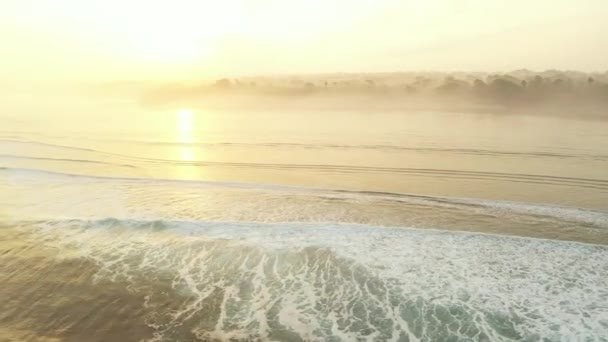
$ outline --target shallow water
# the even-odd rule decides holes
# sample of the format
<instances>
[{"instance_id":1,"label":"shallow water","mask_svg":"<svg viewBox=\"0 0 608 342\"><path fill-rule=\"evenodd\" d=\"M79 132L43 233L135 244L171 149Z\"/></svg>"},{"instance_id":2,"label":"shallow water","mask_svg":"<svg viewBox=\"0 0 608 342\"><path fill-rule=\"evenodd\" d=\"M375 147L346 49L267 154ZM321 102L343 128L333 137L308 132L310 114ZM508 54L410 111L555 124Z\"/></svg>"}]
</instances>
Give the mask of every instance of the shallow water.
<instances>
[{"instance_id":1,"label":"shallow water","mask_svg":"<svg viewBox=\"0 0 608 342\"><path fill-rule=\"evenodd\" d=\"M122 103L53 110L52 121L45 113L15 110L1 115L0 149L0 296L7 299L0 314L0 340L83 341L140 340L407 341L576 341L606 341L608 327L608 122L511 115L423 112L214 112L200 109L151 111Z\"/></svg>"}]
</instances>

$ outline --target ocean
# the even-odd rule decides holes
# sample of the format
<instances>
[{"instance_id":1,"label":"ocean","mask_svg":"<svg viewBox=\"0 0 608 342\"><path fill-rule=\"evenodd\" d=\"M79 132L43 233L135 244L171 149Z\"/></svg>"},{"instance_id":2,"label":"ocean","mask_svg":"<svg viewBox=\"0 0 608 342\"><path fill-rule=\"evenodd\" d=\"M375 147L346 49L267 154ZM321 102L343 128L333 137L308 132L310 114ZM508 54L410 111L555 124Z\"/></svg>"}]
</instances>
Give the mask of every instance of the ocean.
<instances>
[{"instance_id":1,"label":"ocean","mask_svg":"<svg viewBox=\"0 0 608 342\"><path fill-rule=\"evenodd\" d=\"M510 113L364 110L360 111L286 110L223 111L200 108L145 109L132 103L78 104L51 111L15 108L0 115L0 326L1 341L608 341L608 122L572 117Z\"/></svg>"}]
</instances>

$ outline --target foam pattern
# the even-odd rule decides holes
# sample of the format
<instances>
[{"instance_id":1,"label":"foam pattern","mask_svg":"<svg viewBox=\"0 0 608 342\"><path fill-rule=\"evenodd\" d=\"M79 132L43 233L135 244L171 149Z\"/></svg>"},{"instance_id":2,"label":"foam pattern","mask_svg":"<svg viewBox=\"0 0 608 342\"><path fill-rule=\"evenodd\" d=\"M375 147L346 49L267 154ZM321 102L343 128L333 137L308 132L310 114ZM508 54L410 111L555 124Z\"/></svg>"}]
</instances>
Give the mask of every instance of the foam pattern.
<instances>
[{"instance_id":1,"label":"foam pattern","mask_svg":"<svg viewBox=\"0 0 608 342\"><path fill-rule=\"evenodd\" d=\"M569 242L407 228L387 228L353 224L208 222L202 221L159 221L102 219L23 222L21 226L35 242L60 250L64 258L86 258L100 265L95 281L125 282L130 290L144 295L149 325L155 328L157 340L178 340L183 339L328 341L604 341L608 333L608 247Z\"/></svg>"}]
</instances>

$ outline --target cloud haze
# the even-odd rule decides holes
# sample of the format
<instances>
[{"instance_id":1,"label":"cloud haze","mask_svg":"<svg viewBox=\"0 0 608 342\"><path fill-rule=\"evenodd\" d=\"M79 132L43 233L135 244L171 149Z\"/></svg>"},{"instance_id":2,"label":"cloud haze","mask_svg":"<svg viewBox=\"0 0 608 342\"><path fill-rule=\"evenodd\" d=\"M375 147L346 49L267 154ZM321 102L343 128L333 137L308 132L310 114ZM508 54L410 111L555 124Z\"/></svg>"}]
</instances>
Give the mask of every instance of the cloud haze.
<instances>
[{"instance_id":1,"label":"cloud haze","mask_svg":"<svg viewBox=\"0 0 608 342\"><path fill-rule=\"evenodd\" d=\"M376 1L315 1L241 0L215 1L93 1L59 0L55 1L7 0L0 5L0 54L4 57L0 64L0 75L5 81L103 81L121 79L157 80L182 80L208 77L282 73L330 72L334 71L359 72L406 70L432 70L503 71L525 68L538 70L551 69L574 69L586 71L604 71L608 57L608 4L602 0L568 1L564 0L512 1L451 0L407 1L386 0Z\"/></svg>"}]
</instances>

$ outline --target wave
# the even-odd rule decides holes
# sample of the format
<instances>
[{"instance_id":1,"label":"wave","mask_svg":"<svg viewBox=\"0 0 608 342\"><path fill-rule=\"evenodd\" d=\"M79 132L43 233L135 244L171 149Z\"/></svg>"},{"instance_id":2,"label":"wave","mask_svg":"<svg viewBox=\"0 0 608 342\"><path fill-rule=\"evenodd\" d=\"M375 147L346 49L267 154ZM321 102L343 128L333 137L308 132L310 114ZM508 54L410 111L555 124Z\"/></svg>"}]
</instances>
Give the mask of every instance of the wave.
<instances>
[{"instance_id":1,"label":"wave","mask_svg":"<svg viewBox=\"0 0 608 342\"><path fill-rule=\"evenodd\" d=\"M351 173L385 174L408 175L406 176L485 181L494 181L583 188L604 191L608 191L608 180L591 178L558 176L535 174L475 171L448 169L366 166L331 164L299 164L277 163L228 162L218 161L187 161L170 159L137 157L124 154L105 152L99 150L46 143L27 141L14 141L19 143L36 144L52 147L70 149L94 153L119 159L125 161L122 166L131 166L135 163L142 163L151 165L209 167L242 168L265 170L298 171L347 174ZM90 159L78 159L83 162L97 162ZM26 156L13 156L13 158L26 158ZM40 156L39 160L50 160ZM66 161L76 161L72 159Z\"/></svg>"},{"instance_id":2,"label":"wave","mask_svg":"<svg viewBox=\"0 0 608 342\"><path fill-rule=\"evenodd\" d=\"M278 170L299 170L315 172L360 173L371 173L390 174L455 179L465 179L487 181L499 181L521 183L564 186L594 189L603 191L608 190L608 180L601 179L530 174L481 171L472 171L448 169L415 168L397 167L385 167L323 164L294 164L272 163L227 162L213 161L187 161L164 159L132 157L118 154L113 155L136 161L141 161L155 164L159 164L207 167L221 167ZM23 156L12 156L16 158L27 158Z\"/></svg>"},{"instance_id":3,"label":"wave","mask_svg":"<svg viewBox=\"0 0 608 342\"><path fill-rule=\"evenodd\" d=\"M254 147L269 148L267 147L286 148L319 149L374 150L393 151L431 152L444 153L449 153L491 156L543 157L562 158L574 158L607 161L608 155L586 154L572 154L551 152L535 151L504 151L483 149L450 148L428 147L411 147L395 145L375 144L365 144L353 145L337 144L291 143L271 142L249 143L219 142L201 142L191 143L173 142L151 141L131 141L127 140L123 142L138 143L152 145L187 146L218 147Z\"/></svg>"},{"instance_id":4,"label":"wave","mask_svg":"<svg viewBox=\"0 0 608 342\"><path fill-rule=\"evenodd\" d=\"M274 200L286 212L284 218L300 217L298 212L304 212L306 208L319 211L310 213L311 217L325 217L322 212L327 209L322 206L314 207L325 201L339 201L341 205L354 204L358 209L361 203L380 204L387 208L386 202L395 204L395 214L405 209L398 205L420 206L445 210L449 209L501 216L526 215L540 219L547 218L584 225L596 228L608 229L608 212L589 209L542 204L473 198L436 196L401 193L329 189L253 183L183 180L149 178L96 176L73 174L31 169L0 167L0 175L4 175L6 179L13 179L17 182L25 182L29 179L34 180L58 181L67 186L75 187L77 193L82 191L83 182L94 186L95 197L88 199L92 206L105 207L110 203L100 202L105 192L109 202L116 202L116 191L125 191L132 200L140 203L147 212L166 212L167 193L173 193L177 190L184 194L173 200L189 207L191 212L196 212L193 208L203 208L201 203L190 201L204 194L212 196L225 190L238 191L228 197L209 197L207 205L227 202L230 207L237 205L246 208L258 202L247 203L241 191L253 191L253 202L263 198L265 201ZM83 201L81 197L70 199L75 203ZM236 211L221 207L217 210L223 210L228 213ZM79 184L74 184L74 179L80 179ZM299 197L294 199L296 193Z\"/></svg>"},{"instance_id":5,"label":"wave","mask_svg":"<svg viewBox=\"0 0 608 342\"><path fill-rule=\"evenodd\" d=\"M502 341L525 340L591 340L600 338L608 332L604 317L608 294L605 282L608 272L608 247L566 242L403 228L387 228L364 225L149 221L104 219L100 220L66 220L23 223L18 229L29 236L33 244L62 252L63 258L92 260L97 265L96 282L109 281L122 284L145 297L144 307L148 312L148 324L155 329L159 339L181 336L185 339L290 340L325 340L338 337L344 340L483 340ZM167 302L177 305L168 311Z\"/></svg>"},{"instance_id":6,"label":"wave","mask_svg":"<svg viewBox=\"0 0 608 342\"><path fill-rule=\"evenodd\" d=\"M44 270L47 264L65 263L65 274L53 274L58 279L68 279L75 274L111 296L118 286L142 299L138 313L145 312L145 321L158 340L384 340L388 341L475 340L507 341L528 340L597 340L608 334L606 321L608 264L608 245L469 232L448 231L447 225L457 221L486 225L513 217L533 217L531 228L548 219L548 227L556 231L564 220L566 229L586 225L608 232L608 212L528 203L383 192L338 190L249 183L169 180L148 178L102 177L6 167L0 167L0 204L6 213L32 209L22 218L0 216L0 229L5 237L22 239L27 246L9 244L0 256L2 263L20 273ZM412 223L395 226L343 221L366 210L379 217L394 217L399 213L414 217ZM439 227L427 224L433 217L458 213L438 221ZM416 218L416 208L424 208L425 222ZM461 213L477 213L484 219L478 222ZM39 212L49 213L47 218L34 219ZM284 222L263 222L276 217ZM78 290L93 292L86 286ZM216 211L207 210L217 204Z\"/></svg>"},{"instance_id":7,"label":"wave","mask_svg":"<svg viewBox=\"0 0 608 342\"><path fill-rule=\"evenodd\" d=\"M29 140L11 139L1 139L0 142L5 142L19 144L25 144L39 146L69 150L74 151L91 153L98 154L106 156L111 156L129 159L140 159L138 158L123 154L108 152L90 148L78 147L67 145L58 144L46 142L42 142Z\"/></svg>"},{"instance_id":8,"label":"wave","mask_svg":"<svg viewBox=\"0 0 608 342\"><path fill-rule=\"evenodd\" d=\"M413 147L396 145L380 144L356 144L350 145L342 144L320 143L295 143L273 142L188 142L118 139L96 139L83 137L82 139L94 141L111 142L116 142L130 144L138 144L156 146L187 146L210 147L231 147L264 148L290 148L313 149L364 150L401 151L422 152L477 155L499 157L543 157L567 159L572 159L570 158L603 161L608 161L608 155L581 153L576 154L540 151L505 151L486 149L452 148L428 147ZM60 148L73 149L108 154L108 152L97 150L58 144L28 140L12 139L1 139L0 142L36 144Z\"/></svg>"},{"instance_id":9,"label":"wave","mask_svg":"<svg viewBox=\"0 0 608 342\"><path fill-rule=\"evenodd\" d=\"M0 154L0 159L4 158L5 159L22 159L29 160L50 161L65 162L78 163L97 164L104 165L108 165L132 168L136 168L138 167L128 164L123 164L107 162L95 160L81 159L60 158L40 157L29 156Z\"/></svg>"},{"instance_id":10,"label":"wave","mask_svg":"<svg viewBox=\"0 0 608 342\"><path fill-rule=\"evenodd\" d=\"M157 233L168 231L183 237L202 237L206 239L248 240L264 246L268 242L268 247L277 248L291 248L293 243L300 243L291 235L296 232L314 235L317 231L324 234L344 232L362 234L416 234L434 236L458 236L464 239L474 238L495 239L515 242L520 241L527 243L551 243L587 246L608 250L608 245L593 243L585 243L574 241L557 241L549 239L504 235L480 232L456 231L428 228L411 227L397 227L352 223L328 222L258 222L211 220L175 220L153 219L130 219L111 217L88 219L66 217L58 219L44 219L0 220L0 228L4 225L15 225L36 227L41 229L64 228L78 228L74 232L79 233L85 230L107 231L117 228L123 228L134 232ZM320 237L307 239L304 245L310 245L328 247L336 245L335 241ZM272 240L266 240L268 234L272 234L274 239L280 234L282 239Z\"/></svg>"},{"instance_id":11,"label":"wave","mask_svg":"<svg viewBox=\"0 0 608 342\"><path fill-rule=\"evenodd\" d=\"M400 174L414 176L431 176L435 177L480 180L493 180L537 184L569 186L602 190L608 190L608 180L600 179L555 176L530 174L456 170L444 169L413 168L395 167L385 167L319 164L294 164L260 163L216 162L198 162L170 161L180 165L205 166L217 166L247 168L281 170L302 170L347 173L375 173Z\"/></svg>"}]
</instances>

